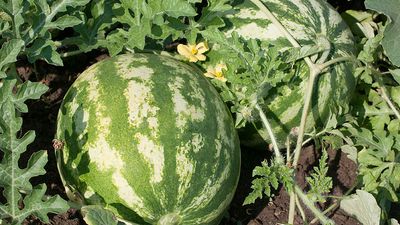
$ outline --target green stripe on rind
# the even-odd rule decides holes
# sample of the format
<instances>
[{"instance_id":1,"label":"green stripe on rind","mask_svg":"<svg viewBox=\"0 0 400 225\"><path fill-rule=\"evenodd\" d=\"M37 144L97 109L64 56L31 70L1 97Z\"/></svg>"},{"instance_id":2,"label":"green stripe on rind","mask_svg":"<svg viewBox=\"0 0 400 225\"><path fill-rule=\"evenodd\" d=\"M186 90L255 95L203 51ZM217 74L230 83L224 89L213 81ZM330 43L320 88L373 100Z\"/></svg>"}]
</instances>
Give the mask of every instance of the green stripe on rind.
<instances>
[{"instance_id":1,"label":"green stripe on rind","mask_svg":"<svg viewBox=\"0 0 400 225\"><path fill-rule=\"evenodd\" d=\"M315 41L322 37L326 38L333 46L328 59L344 56L351 56L355 52L353 37L347 26L336 11L325 1L315 0L262 0L265 5L301 45L315 44ZM355 81L351 63L341 63L334 66L327 72L319 76L312 101L312 108L307 121L307 133L314 128L322 128L331 113L337 112L339 107L348 105L350 93L354 91ZM303 80L296 86L292 86L282 95L267 99L265 102L269 103L265 110L278 140L278 144L283 147L288 135L293 128L299 126L301 116L304 89L310 71L303 61L301 71L296 75ZM233 8L238 10L237 14L227 16L227 26L224 31L228 38L234 30L245 39L256 38L265 41L272 41L280 46L291 46L284 36L259 8L248 0L245 0ZM218 55L217 49L207 53L211 61L204 66L214 65L226 56ZM241 139L243 144L261 143L257 136L251 135L247 139L244 135ZM260 122L255 124L264 140L269 141L269 137ZM248 134L248 129L242 133Z\"/></svg>"},{"instance_id":2,"label":"green stripe on rind","mask_svg":"<svg viewBox=\"0 0 400 225\"><path fill-rule=\"evenodd\" d=\"M118 56L96 64L82 74L67 93L59 114L57 133L57 139L64 140L63 161L58 163L64 180L88 198L86 203L93 204L104 201L107 207L126 220L134 222L143 222L139 217L151 224L156 223L164 214L175 213L182 217L182 224L196 224L196 220L202 220L206 224L216 224L232 199L238 181L240 161L239 144L231 116L216 91L197 69L167 57L145 54Z\"/></svg>"}]
</instances>

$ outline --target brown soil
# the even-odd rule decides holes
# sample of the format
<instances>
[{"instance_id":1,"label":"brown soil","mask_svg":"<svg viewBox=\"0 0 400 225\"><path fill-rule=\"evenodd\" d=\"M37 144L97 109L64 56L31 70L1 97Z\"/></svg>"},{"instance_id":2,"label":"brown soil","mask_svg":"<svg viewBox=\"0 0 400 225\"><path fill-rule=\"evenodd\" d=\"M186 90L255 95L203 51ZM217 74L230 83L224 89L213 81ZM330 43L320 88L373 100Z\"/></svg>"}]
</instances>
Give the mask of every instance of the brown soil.
<instances>
[{"instance_id":1,"label":"brown soil","mask_svg":"<svg viewBox=\"0 0 400 225\"><path fill-rule=\"evenodd\" d=\"M41 81L51 88L39 101L29 101L29 113L24 115L23 133L29 130L36 130L36 141L29 146L27 152L23 154L21 161L21 167L25 166L31 154L36 151L43 149L47 150L49 161L46 167L47 174L32 179L33 184L46 183L48 188L47 194L52 195L58 194L66 199L63 187L57 171L52 142L55 133L57 113L64 95L79 73L92 64L107 57L106 53L98 51L65 60L65 67L54 67L40 62L36 64L37 73L32 73L32 66L26 63L20 63L18 70L23 80ZM244 224L253 225L286 223L289 198L283 188L276 192L270 203L267 199L259 200L254 204L242 206L244 199L251 191L252 170L255 166L260 165L263 160L270 157L270 152L250 149L242 149L242 165L241 176L235 197L228 212L220 225L235 225ZM333 189L331 195L340 196L355 184L357 166L339 151L329 150L329 163L330 167L329 174L333 179ZM297 181L300 186L307 189L305 178L318 162L319 153L311 146L304 149L299 164ZM77 210L71 208L68 212L57 215L50 215L52 225L81 225L85 224ZM358 224L357 221L345 215L342 211L336 209L328 214L337 224L352 225ZM24 225L40 225L44 224L32 216L25 220ZM306 210L307 221L311 221L313 217L311 213ZM301 217L296 215L296 224L303 224ZM321 210L333 203L328 201L325 205L321 205Z\"/></svg>"}]
</instances>

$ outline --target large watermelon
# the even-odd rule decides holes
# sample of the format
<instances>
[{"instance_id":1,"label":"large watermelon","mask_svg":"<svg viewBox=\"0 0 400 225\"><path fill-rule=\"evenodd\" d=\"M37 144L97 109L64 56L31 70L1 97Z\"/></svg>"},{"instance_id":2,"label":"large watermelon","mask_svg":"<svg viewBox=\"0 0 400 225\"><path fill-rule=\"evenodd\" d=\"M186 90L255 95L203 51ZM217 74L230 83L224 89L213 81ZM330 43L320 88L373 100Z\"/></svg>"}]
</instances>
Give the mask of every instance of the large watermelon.
<instances>
[{"instance_id":1,"label":"large watermelon","mask_svg":"<svg viewBox=\"0 0 400 225\"><path fill-rule=\"evenodd\" d=\"M238 180L240 167L240 158L239 143L230 113L214 88L198 69L169 57L150 54L127 54L108 59L95 64L82 73L66 94L59 112L56 138L64 143L63 149L57 154L59 170L70 197L84 199L84 204L100 204L112 211L122 220L143 224L217 224L233 197Z\"/></svg>"},{"instance_id":2,"label":"large watermelon","mask_svg":"<svg viewBox=\"0 0 400 225\"><path fill-rule=\"evenodd\" d=\"M324 0L262 0L264 4L282 24L297 41L301 46L325 43L331 44L331 48L327 55L327 60L343 56L352 56L355 50L352 34L339 14ZM309 69L303 60L295 65L297 69L295 76L297 81L277 86L265 100L265 112L272 126L279 145L283 147L289 133L295 128L299 126L304 98L305 89L309 74ZM335 64L326 72L319 76L311 104L312 108L306 126L306 132L323 127L330 114L338 112L339 106L346 107L355 86L355 79L352 72L352 62ZM234 7L238 13L226 17L226 26L223 30L227 37L231 36L232 32L236 32L245 39L253 38L285 48L292 47L292 45L276 26L269 19L266 14L249 0L240 0ZM218 48L212 49L207 55L209 60L204 66L208 67L229 60ZM241 139L243 144L252 144L260 140L256 131L252 133L246 130ZM259 134L268 142L269 136L260 123L255 123Z\"/></svg>"}]
</instances>

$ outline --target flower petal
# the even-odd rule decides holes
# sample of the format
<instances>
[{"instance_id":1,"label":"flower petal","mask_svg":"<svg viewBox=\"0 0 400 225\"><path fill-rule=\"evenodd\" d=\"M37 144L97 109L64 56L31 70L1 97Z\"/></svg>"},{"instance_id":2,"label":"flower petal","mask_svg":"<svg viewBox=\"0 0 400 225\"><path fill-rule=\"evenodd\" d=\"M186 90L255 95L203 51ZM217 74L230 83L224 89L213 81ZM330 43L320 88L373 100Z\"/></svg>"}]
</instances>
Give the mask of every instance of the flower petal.
<instances>
[{"instance_id":1,"label":"flower petal","mask_svg":"<svg viewBox=\"0 0 400 225\"><path fill-rule=\"evenodd\" d=\"M212 73L214 72L208 71L205 73L204 74L205 76L211 78L215 78L215 75Z\"/></svg>"},{"instance_id":2,"label":"flower petal","mask_svg":"<svg viewBox=\"0 0 400 225\"><path fill-rule=\"evenodd\" d=\"M198 51L198 53L202 54L203 53L207 52L209 49L206 43L205 42L201 42L199 43L195 46Z\"/></svg>"},{"instance_id":3,"label":"flower petal","mask_svg":"<svg viewBox=\"0 0 400 225\"><path fill-rule=\"evenodd\" d=\"M198 60L203 61L207 60L206 59L206 56L202 54L196 54L195 56Z\"/></svg>"},{"instance_id":4,"label":"flower petal","mask_svg":"<svg viewBox=\"0 0 400 225\"><path fill-rule=\"evenodd\" d=\"M227 70L227 66L225 64L221 63L220 63L216 65L215 70L221 72L223 71L221 70Z\"/></svg>"},{"instance_id":5,"label":"flower petal","mask_svg":"<svg viewBox=\"0 0 400 225\"><path fill-rule=\"evenodd\" d=\"M177 46L177 50L179 54L184 56L190 59L190 58L192 55L190 49L187 45L180 44Z\"/></svg>"},{"instance_id":6,"label":"flower petal","mask_svg":"<svg viewBox=\"0 0 400 225\"><path fill-rule=\"evenodd\" d=\"M195 56L191 54L188 58L189 58L189 62L197 62L199 59Z\"/></svg>"}]
</instances>

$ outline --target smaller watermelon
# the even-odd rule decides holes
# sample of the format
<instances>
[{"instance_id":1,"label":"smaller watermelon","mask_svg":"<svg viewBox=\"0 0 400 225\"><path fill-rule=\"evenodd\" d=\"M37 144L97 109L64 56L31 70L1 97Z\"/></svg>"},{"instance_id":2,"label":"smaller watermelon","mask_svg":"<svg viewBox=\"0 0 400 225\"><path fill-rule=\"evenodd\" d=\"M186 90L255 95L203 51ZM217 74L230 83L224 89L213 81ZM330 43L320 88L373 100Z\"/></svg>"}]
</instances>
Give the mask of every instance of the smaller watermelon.
<instances>
[{"instance_id":1,"label":"smaller watermelon","mask_svg":"<svg viewBox=\"0 0 400 225\"><path fill-rule=\"evenodd\" d=\"M82 73L66 94L58 115L57 131L56 138L64 143L63 150L57 152L58 165L61 176L72 200L77 196L86 204L99 204L110 210L120 219L131 223L150 224L188 225L193 224L216 225L231 202L239 179L240 161L239 140L230 114L216 90L198 69L169 57L152 54L128 54L111 58L95 64Z\"/></svg>"},{"instance_id":2,"label":"smaller watermelon","mask_svg":"<svg viewBox=\"0 0 400 225\"><path fill-rule=\"evenodd\" d=\"M352 34L347 26L340 16L326 1L318 0L261 0L264 4L296 40L301 46L319 44L323 42L328 44L332 47L326 56L326 60L344 56L346 57L353 56L355 51L354 43ZM309 68L302 59L295 66L294 74L288 74L288 77L295 77L289 82L280 84L272 89L269 93L274 93L269 95L264 99L265 105L264 111L272 127L280 147L284 147L288 136L300 123L303 106L305 90L309 75ZM355 87L355 80L352 62L335 64L318 77L311 104L311 108L306 125L306 133L315 130L319 130L324 127L330 115L338 112L340 108L346 108ZM239 36L247 40L256 39L265 43L270 43L283 49L293 47L276 25L271 22L267 15L249 0L242 0L233 6L237 13L225 16L226 26L222 30L227 38L231 38L232 32L237 32ZM270 141L269 136L261 123L256 121L255 126L258 133L247 129L241 132L241 143L249 146L265 145L265 141ZM212 47L207 56L209 60L203 64L204 68L212 67L221 62L226 64L233 63L228 60L235 56L226 57L226 54L221 54L219 49L209 43Z\"/></svg>"}]
</instances>

